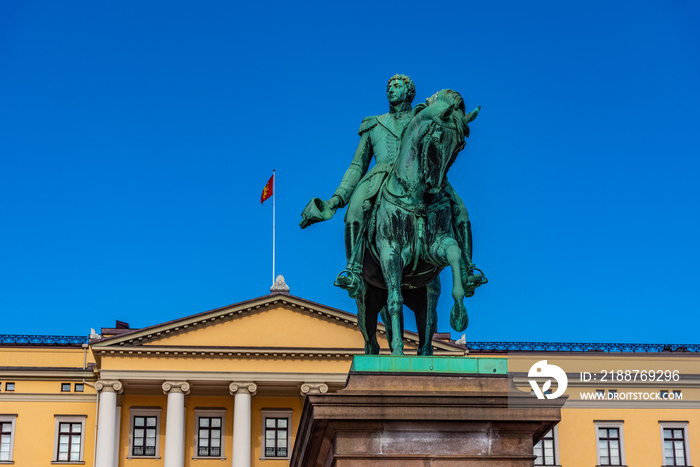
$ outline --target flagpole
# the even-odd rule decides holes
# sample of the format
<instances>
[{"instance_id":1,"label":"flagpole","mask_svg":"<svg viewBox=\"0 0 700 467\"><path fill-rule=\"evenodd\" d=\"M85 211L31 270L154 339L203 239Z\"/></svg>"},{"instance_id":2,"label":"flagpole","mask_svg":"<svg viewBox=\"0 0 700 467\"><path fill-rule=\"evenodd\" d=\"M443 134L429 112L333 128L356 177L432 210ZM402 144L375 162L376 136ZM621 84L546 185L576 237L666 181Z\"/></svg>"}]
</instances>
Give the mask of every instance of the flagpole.
<instances>
[{"instance_id":1,"label":"flagpole","mask_svg":"<svg viewBox=\"0 0 700 467\"><path fill-rule=\"evenodd\" d=\"M272 232L272 285L275 281L275 213L276 191L276 180L275 171L273 168L273 187L272 191L273 205L272 213L273 211Z\"/></svg>"}]
</instances>

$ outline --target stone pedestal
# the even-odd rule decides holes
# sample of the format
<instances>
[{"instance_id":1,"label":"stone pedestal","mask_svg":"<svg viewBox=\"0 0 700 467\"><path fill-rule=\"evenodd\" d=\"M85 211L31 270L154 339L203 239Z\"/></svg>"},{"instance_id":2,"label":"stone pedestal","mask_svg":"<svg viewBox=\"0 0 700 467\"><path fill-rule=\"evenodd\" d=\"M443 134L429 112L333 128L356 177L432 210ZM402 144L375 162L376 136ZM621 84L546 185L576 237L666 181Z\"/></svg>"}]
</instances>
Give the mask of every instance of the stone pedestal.
<instances>
[{"instance_id":1,"label":"stone pedestal","mask_svg":"<svg viewBox=\"0 0 700 467\"><path fill-rule=\"evenodd\" d=\"M505 359L361 356L356 358L345 388L335 394L310 395L306 398L290 465L294 467L417 467L468 466L529 467L534 465L533 445L559 421L563 399L537 400L517 390L509 383Z\"/></svg>"}]
</instances>

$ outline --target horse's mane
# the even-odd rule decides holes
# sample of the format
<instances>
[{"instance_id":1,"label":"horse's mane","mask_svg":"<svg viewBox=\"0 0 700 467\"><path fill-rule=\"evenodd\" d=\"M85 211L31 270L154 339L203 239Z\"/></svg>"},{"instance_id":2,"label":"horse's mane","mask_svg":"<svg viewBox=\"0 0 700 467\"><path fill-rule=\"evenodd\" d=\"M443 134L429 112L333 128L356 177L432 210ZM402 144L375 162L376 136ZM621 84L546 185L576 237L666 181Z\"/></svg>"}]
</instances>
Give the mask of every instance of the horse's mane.
<instances>
[{"instance_id":1,"label":"horse's mane","mask_svg":"<svg viewBox=\"0 0 700 467\"><path fill-rule=\"evenodd\" d=\"M457 127L460 127L465 137L469 137L469 130L468 123L472 121L478 113L479 108L465 116L465 103L459 92L449 89L442 89L433 95L424 102L416 105L413 110L414 117L430 106L439 103L443 103L453 107L455 109L461 110L461 114L459 113L452 116L453 120Z\"/></svg>"},{"instance_id":2,"label":"horse's mane","mask_svg":"<svg viewBox=\"0 0 700 467\"><path fill-rule=\"evenodd\" d=\"M443 102L453 106L465 112L465 104L463 99L460 94L456 91L449 89L442 89L426 100L427 105L431 105L438 102Z\"/></svg>"}]
</instances>

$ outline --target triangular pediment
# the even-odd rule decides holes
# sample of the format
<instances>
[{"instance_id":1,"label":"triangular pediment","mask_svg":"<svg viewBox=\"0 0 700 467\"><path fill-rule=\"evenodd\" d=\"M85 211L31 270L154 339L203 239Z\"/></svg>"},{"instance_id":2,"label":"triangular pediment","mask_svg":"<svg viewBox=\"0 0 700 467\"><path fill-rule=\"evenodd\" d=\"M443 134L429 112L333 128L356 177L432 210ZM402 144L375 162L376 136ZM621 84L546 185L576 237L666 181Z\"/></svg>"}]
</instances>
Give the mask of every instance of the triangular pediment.
<instances>
[{"instance_id":1,"label":"triangular pediment","mask_svg":"<svg viewBox=\"0 0 700 467\"><path fill-rule=\"evenodd\" d=\"M344 350L355 353L364 349L364 341L357 327L357 315L285 294L273 294L122 334L93 343L93 348L137 347L148 348L189 348L290 349ZM462 352L459 347L434 339L433 345L437 351ZM404 338L405 350L410 353L417 345L417 335L407 332ZM378 323L378 340L383 350L388 348L383 324Z\"/></svg>"}]
</instances>

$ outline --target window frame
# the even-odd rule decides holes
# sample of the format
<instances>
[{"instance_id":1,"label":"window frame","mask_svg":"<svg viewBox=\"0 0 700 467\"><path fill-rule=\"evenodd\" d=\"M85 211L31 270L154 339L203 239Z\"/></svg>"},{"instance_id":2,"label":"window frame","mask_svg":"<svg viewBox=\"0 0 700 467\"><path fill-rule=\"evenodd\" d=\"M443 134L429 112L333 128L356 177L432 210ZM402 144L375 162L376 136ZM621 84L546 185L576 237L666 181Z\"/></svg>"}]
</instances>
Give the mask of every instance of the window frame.
<instances>
[{"instance_id":1,"label":"window frame","mask_svg":"<svg viewBox=\"0 0 700 467\"><path fill-rule=\"evenodd\" d=\"M626 466L625 449L624 438L623 421L594 421L595 425L595 441L597 462L597 466L606 465L604 466L613 465ZM601 453L599 443L600 439L599 432L599 428L608 429L614 428L618 429L619 439L620 464L601 464Z\"/></svg>"},{"instance_id":2,"label":"window frame","mask_svg":"<svg viewBox=\"0 0 700 467\"><path fill-rule=\"evenodd\" d=\"M160 452L161 422L162 407L130 407L130 411L129 418L130 422L128 444L128 452L127 459L161 459ZM156 425L155 429L156 433L155 440L155 455L134 455L133 452L134 432L135 426L134 421L135 417L156 417Z\"/></svg>"},{"instance_id":3,"label":"window frame","mask_svg":"<svg viewBox=\"0 0 700 467\"><path fill-rule=\"evenodd\" d=\"M84 392L84 383L75 383L74 386L74 392Z\"/></svg>"},{"instance_id":4,"label":"window frame","mask_svg":"<svg viewBox=\"0 0 700 467\"><path fill-rule=\"evenodd\" d=\"M61 383L61 391L59 392L71 392L71 387L72 387L71 383Z\"/></svg>"},{"instance_id":5,"label":"window frame","mask_svg":"<svg viewBox=\"0 0 700 467\"><path fill-rule=\"evenodd\" d=\"M13 382L6 382L5 385L5 391L8 392L14 392L15 390L15 383Z\"/></svg>"},{"instance_id":6,"label":"window frame","mask_svg":"<svg viewBox=\"0 0 700 467\"><path fill-rule=\"evenodd\" d=\"M692 466L690 455L690 449L688 435L688 421L659 421L660 430L662 461L662 466L670 466L674 464L666 464L664 429L679 429L683 430L683 440L685 459L685 464L675 464L682 466Z\"/></svg>"},{"instance_id":7,"label":"window frame","mask_svg":"<svg viewBox=\"0 0 700 467\"><path fill-rule=\"evenodd\" d=\"M87 415L61 415L55 414L54 444L52 464L84 464L85 436L85 427ZM58 460L58 454L60 435L60 425L65 423L72 424L81 423L80 444L80 452L78 460ZM70 457L70 451L69 453L69 459Z\"/></svg>"},{"instance_id":8,"label":"window frame","mask_svg":"<svg viewBox=\"0 0 700 467\"><path fill-rule=\"evenodd\" d=\"M546 466L559 466L560 464L559 452L558 443L558 425L555 425L542 439L544 439L547 435L547 434L552 433L552 438L548 438L553 440L554 464L533 464L537 466L541 465ZM533 455L534 453L534 445L533 447ZM543 453L544 455L544 450Z\"/></svg>"},{"instance_id":9,"label":"window frame","mask_svg":"<svg viewBox=\"0 0 700 467\"><path fill-rule=\"evenodd\" d=\"M226 460L225 449L225 430L227 421L226 418L226 408L195 408L194 442L193 455L192 460L206 460L210 459L219 460ZM221 431L220 446L221 451L220 456L199 456L199 422L200 418L212 418L214 417L220 417L222 420L220 431Z\"/></svg>"},{"instance_id":10,"label":"window frame","mask_svg":"<svg viewBox=\"0 0 700 467\"><path fill-rule=\"evenodd\" d=\"M0 464L10 464L14 463L14 456L13 458L14 446L15 430L17 414L0 414L0 424L10 423L10 438L9 455L9 459L5 460L0 460Z\"/></svg>"},{"instance_id":11,"label":"window frame","mask_svg":"<svg viewBox=\"0 0 700 467\"><path fill-rule=\"evenodd\" d=\"M291 446L292 436L292 423L293 409L284 409L278 408L276 409L261 409L261 443L260 460L290 460L292 452ZM273 456L265 456L266 424L266 418L274 418L278 419L285 418L287 419L287 457Z\"/></svg>"}]
</instances>

